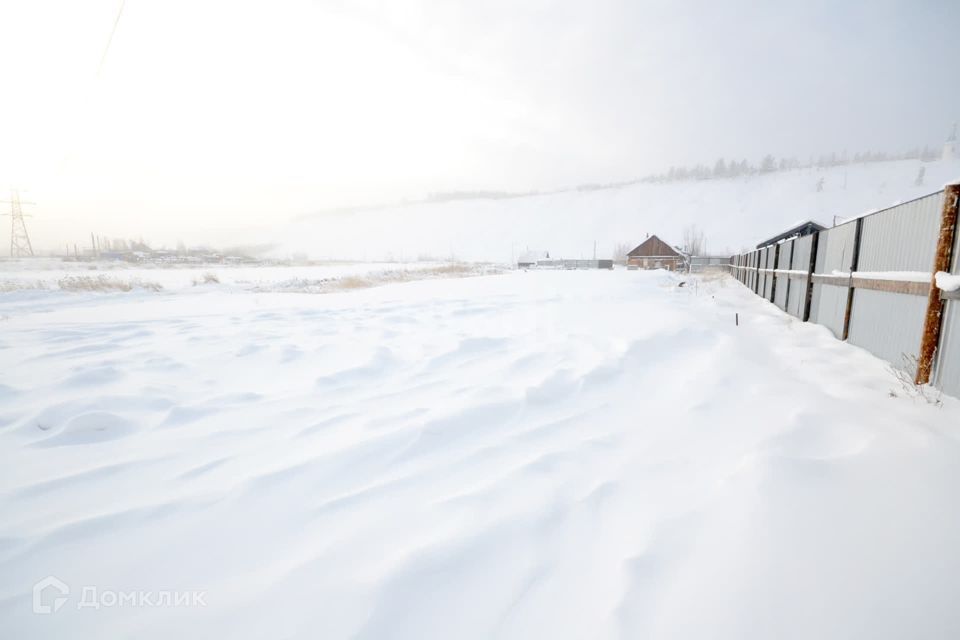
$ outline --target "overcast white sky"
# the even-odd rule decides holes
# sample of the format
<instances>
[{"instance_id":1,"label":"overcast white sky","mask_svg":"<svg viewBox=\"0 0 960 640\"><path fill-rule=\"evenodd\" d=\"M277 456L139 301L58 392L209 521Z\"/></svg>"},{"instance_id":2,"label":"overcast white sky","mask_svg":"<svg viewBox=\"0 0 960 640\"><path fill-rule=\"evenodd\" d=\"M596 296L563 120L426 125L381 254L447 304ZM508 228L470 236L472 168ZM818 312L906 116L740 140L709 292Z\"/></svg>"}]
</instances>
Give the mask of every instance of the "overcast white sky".
<instances>
[{"instance_id":1,"label":"overcast white sky","mask_svg":"<svg viewBox=\"0 0 960 640\"><path fill-rule=\"evenodd\" d=\"M29 188L38 224L51 245L80 239L91 230L113 236L143 235L156 241L208 239L220 231L335 206L419 197L430 191L465 189L528 189L622 179L724 156L799 155L870 148L894 151L918 144L939 144L959 112L960 2L683 2L506 0L277 0L127 0L105 64L97 71L121 0L4 0L0 5L0 67L4 84L0 110L0 184Z\"/></svg>"}]
</instances>

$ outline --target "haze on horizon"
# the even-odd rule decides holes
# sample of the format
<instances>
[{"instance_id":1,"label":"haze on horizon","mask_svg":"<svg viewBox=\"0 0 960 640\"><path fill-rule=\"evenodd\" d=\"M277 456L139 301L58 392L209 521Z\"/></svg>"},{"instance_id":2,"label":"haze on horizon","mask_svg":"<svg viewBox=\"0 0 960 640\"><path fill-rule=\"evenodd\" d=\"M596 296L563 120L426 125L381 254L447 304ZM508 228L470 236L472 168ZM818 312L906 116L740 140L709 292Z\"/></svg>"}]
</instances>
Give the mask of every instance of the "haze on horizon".
<instances>
[{"instance_id":1,"label":"haze on horizon","mask_svg":"<svg viewBox=\"0 0 960 640\"><path fill-rule=\"evenodd\" d=\"M108 54L103 56L122 0L20 0L0 6L0 63L8 97L0 103L0 185L29 189L39 249L81 239L91 231L158 241L206 240L236 229L276 224L299 214L335 207L420 197L434 191L505 189L518 191L630 179L678 164L711 163L719 157L756 160L765 154L805 157L833 151L896 150L939 143L960 112L960 86L948 71L959 58L956 34L960 5L949 1L795 2L773 7L744 2L715 3L543 0L533 2L417 0L399 2L295 0L279 3L126 0Z\"/></svg>"}]
</instances>

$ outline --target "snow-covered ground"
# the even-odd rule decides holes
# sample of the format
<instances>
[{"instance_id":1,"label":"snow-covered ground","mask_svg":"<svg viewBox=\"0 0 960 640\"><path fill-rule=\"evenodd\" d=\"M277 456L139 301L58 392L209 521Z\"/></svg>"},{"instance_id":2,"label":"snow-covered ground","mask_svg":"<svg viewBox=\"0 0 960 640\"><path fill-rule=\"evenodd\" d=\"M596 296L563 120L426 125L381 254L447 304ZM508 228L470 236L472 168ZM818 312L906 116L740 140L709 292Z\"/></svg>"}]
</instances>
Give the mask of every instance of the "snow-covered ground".
<instances>
[{"instance_id":1,"label":"snow-covered ground","mask_svg":"<svg viewBox=\"0 0 960 640\"><path fill-rule=\"evenodd\" d=\"M960 635L960 402L950 398L935 407L902 385L884 362L833 338L825 328L796 321L725 276L681 280L665 272L514 272L497 276L424 280L321 296L191 286L175 293L16 291L0 296L0 636L12 638L946 638ZM49 575L70 587L59 612L32 613L32 586Z\"/></svg>"}]
</instances>

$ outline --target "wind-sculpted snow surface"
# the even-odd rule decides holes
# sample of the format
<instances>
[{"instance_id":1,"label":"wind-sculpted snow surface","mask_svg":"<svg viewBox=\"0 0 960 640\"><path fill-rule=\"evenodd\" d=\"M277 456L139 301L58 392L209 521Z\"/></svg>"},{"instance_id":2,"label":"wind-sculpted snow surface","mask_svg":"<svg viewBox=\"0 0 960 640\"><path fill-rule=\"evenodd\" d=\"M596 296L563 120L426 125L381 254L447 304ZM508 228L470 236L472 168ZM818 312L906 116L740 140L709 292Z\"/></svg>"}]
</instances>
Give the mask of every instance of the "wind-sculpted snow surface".
<instances>
[{"instance_id":1,"label":"wind-sculpted snow surface","mask_svg":"<svg viewBox=\"0 0 960 640\"><path fill-rule=\"evenodd\" d=\"M15 291L0 300L0 636L12 638L944 638L960 636L960 403L948 397L939 408L911 395L881 360L832 338L826 329L792 320L727 277L688 281L663 272L516 272L498 276L420 281L321 296L197 287L176 293ZM57 612L33 613L32 587L52 575L70 588Z\"/></svg>"}]
</instances>

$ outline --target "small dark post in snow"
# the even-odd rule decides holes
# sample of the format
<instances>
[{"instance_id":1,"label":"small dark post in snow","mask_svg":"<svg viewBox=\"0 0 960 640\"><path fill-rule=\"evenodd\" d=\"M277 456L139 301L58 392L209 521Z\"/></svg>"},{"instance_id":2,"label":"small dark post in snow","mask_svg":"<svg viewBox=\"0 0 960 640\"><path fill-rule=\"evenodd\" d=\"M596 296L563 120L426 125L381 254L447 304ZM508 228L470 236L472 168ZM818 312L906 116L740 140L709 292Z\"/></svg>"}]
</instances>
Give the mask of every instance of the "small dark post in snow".
<instances>
[{"instance_id":1,"label":"small dark post in snow","mask_svg":"<svg viewBox=\"0 0 960 640\"><path fill-rule=\"evenodd\" d=\"M939 237L933 266L926 314L916 372L915 383L921 385L929 382L935 353L939 342L943 308L944 304L935 280L937 271L949 271L960 202L960 183L945 186Z\"/></svg>"},{"instance_id":2,"label":"small dark post in snow","mask_svg":"<svg viewBox=\"0 0 960 640\"><path fill-rule=\"evenodd\" d=\"M735 326L739 327L739 320L738 313L735 313Z\"/></svg>"}]
</instances>

